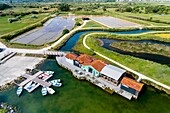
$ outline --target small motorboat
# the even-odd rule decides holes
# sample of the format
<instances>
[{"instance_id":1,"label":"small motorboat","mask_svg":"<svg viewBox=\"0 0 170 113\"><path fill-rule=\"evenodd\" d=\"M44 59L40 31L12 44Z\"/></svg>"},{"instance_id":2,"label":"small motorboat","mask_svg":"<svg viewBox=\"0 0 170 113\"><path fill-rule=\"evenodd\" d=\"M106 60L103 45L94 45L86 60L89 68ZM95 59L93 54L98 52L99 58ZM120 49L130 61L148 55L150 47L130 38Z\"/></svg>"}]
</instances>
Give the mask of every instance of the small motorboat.
<instances>
[{"instance_id":1,"label":"small motorboat","mask_svg":"<svg viewBox=\"0 0 170 113\"><path fill-rule=\"evenodd\" d=\"M50 75L54 74L54 71L45 71L46 74Z\"/></svg>"},{"instance_id":2,"label":"small motorboat","mask_svg":"<svg viewBox=\"0 0 170 113\"><path fill-rule=\"evenodd\" d=\"M51 88L47 87L47 90L49 94L54 94L56 92Z\"/></svg>"},{"instance_id":3,"label":"small motorboat","mask_svg":"<svg viewBox=\"0 0 170 113\"><path fill-rule=\"evenodd\" d=\"M28 91L35 87L38 83L37 82L33 82L29 87L28 86L26 90Z\"/></svg>"},{"instance_id":4,"label":"small motorboat","mask_svg":"<svg viewBox=\"0 0 170 113\"><path fill-rule=\"evenodd\" d=\"M55 79L57 80L52 80L48 82L51 83L53 85L62 81L59 79Z\"/></svg>"},{"instance_id":5,"label":"small motorboat","mask_svg":"<svg viewBox=\"0 0 170 113\"><path fill-rule=\"evenodd\" d=\"M42 88L41 92L43 96L47 95L47 88L46 87L42 87Z\"/></svg>"},{"instance_id":6,"label":"small motorboat","mask_svg":"<svg viewBox=\"0 0 170 113\"><path fill-rule=\"evenodd\" d=\"M50 84L57 87L61 87L62 83L58 83L62 81L60 79L56 79L56 80L49 81Z\"/></svg>"},{"instance_id":7,"label":"small motorboat","mask_svg":"<svg viewBox=\"0 0 170 113\"><path fill-rule=\"evenodd\" d=\"M17 91L17 95L20 96L23 90L23 87L18 87Z\"/></svg>"},{"instance_id":8,"label":"small motorboat","mask_svg":"<svg viewBox=\"0 0 170 113\"><path fill-rule=\"evenodd\" d=\"M30 87L32 83L32 81L31 81L25 85L24 88L24 89L28 89L28 87Z\"/></svg>"},{"instance_id":9,"label":"small motorboat","mask_svg":"<svg viewBox=\"0 0 170 113\"><path fill-rule=\"evenodd\" d=\"M60 87L62 86L62 83L57 83L53 86Z\"/></svg>"}]
</instances>

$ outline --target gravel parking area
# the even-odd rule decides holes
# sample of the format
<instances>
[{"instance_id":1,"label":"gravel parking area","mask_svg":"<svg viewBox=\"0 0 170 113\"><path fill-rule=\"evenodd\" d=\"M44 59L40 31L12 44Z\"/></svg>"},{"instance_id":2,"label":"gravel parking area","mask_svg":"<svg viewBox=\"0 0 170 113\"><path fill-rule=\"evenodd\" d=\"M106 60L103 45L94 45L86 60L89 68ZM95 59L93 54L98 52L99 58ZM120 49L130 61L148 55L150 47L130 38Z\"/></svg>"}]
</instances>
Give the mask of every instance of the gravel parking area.
<instances>
[{"instance_id":1,"label":"gravel parking area","mask_svg":"<svg viewBox=\"0 0 170 113\"><path fill-rule=\"evenodd\" d=\"M138 27L142 25L140 25L135 23L120 19L112 17L92 17L91 19L101 24L110 28L114 28L127 27Z\"/></svg>"},{"instance_id":2,"label":"gravel parking area","mask_svg":"<svg viewBox=\"0 0 170 113\"><path fill-rule=\"evenodd\" d=\"M17 78L18 77L25 73L25 69L28 68L32 68L41 61L43 60L43 58L31 57L15 56L13 57L3 64L0 65L0 86L5 85L5 84L10 82Z\"/></svg>"},{"instance_id":3,"label":"gravel parking area","mask_svg":"<svg viewBox=\"0 0 170 113\"><path fill-rule=\"evenodd\" d=\"M10 41L11 42L13 42L25 44L42 45L45 43L51 42L56 40L58 37L62 35L62 31L65 29L68 29L69 30L73 28L75 23L74 17L70 17L64 18L60 17L56 17L54 18L53 18L46 22L42 28L41 29L37 29L24 34Z\"/></svg>"}]
</instances>

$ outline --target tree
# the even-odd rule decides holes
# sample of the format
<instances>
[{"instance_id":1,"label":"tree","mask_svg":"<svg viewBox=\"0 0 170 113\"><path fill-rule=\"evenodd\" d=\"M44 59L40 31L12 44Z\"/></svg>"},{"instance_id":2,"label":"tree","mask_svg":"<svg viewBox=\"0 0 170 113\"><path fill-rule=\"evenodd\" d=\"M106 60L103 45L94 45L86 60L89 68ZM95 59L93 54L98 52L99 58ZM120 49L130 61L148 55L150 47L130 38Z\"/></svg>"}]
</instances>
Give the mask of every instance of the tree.
<instances>
[{"instance_id":1,"label":"tree","mask_svg":"<svg viewBox=\"0 0 170 113\"><path fill-rule=\"evenodd\" d=\"M70 5L66 4L62 3L64 4L59 4L58 9L62 11L69 11L70 9Z\"/></svg>"},{"instance_id":2,"label":"tree","mask_svg":"<svg viewBox=\"0 0 170 113\"><path fill-rule=\"evenodd\" d=\"M103 11L107 11L106 7L104 5L103 7Z\"/></svg>"},{"instance_id":3,"label":"tree","mask_svg":"<svg viewBox=\"0 0 170 113\"><path fill-rule=\"evenodd\" d=\"M64 35L70 32L69 31L68 29L64 29L62 33L62 35Z\"/></svg>"}]
</instances>

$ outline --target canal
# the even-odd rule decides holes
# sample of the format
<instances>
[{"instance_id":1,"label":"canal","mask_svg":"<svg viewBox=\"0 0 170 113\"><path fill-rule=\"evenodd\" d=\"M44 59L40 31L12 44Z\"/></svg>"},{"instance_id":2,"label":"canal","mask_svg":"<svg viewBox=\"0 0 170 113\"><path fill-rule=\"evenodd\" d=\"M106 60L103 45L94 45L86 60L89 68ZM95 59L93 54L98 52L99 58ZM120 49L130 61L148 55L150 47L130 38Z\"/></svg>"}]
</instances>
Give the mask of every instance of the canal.
<instances>
[{"instance_id":1,"label":"canal","mask_svg":"<svg viewBox=\"0 0 170 113\"><path fill-rule=\"evenodd\" d=\"M164 64L170 66L170 58L168 57L167 57L160 55L144 53L138 53L128 52L114 48L110 46L110 43L114 42L127 41L129 40L123 40L109 39L105 39L103 38L101 39L104 43L103 47L110 50L114 51L121 54L128 55L135 57L140 58L147 60L148 60L162 64ZM101 31L97 30L95 31L85 31L79 32L75 34L71 37L70 38L65 44L65 45L60 48L60 50L65 51L73 51L72 49L76 44L81 35L91 32L107 32L105 31ZM170 43L158 41L156 40L140 40L136 41L131 41L129 42L140 43L146 43L157 44L161 44L166 46L170 46ZM133 30L135 31L131 31L115 32L109 32L107 33L120 34L135 34L149 32L148 30Z\"/></svg>"}]
</instances>

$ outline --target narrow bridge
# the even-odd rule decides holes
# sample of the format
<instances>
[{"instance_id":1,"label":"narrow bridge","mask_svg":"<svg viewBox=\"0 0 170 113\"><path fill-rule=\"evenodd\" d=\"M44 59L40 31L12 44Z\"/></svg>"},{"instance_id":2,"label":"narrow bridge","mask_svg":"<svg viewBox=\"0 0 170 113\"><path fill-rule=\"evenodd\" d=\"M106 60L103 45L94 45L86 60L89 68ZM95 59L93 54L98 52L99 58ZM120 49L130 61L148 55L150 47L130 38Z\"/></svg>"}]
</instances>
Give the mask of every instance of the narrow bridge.
<instances>
[{"instance_id":1,"label":"narrow bridge","mask_svg":"<svg viewBox=\"0 0 170 113\"><path fill-rule=\"evenodd\" d=\"M52 51L44 50L40 49L42 50L28 49L18 49L12 48L8 48L9 51L18 53L27 54L33 54L46 55L50 55L61 56L65 54L65 52L59 51Z\"/></svg>"}]
</instances>

